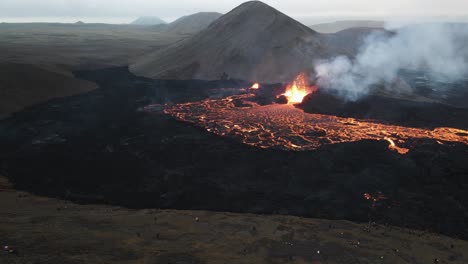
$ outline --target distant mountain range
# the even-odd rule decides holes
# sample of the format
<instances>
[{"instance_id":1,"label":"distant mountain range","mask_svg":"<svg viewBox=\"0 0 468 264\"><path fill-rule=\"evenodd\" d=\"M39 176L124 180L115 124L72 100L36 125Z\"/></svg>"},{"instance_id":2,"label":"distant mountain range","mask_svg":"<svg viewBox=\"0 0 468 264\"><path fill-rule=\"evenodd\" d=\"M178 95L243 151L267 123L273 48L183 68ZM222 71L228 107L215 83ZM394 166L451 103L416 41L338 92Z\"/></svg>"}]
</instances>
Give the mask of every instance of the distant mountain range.
<instances>
[{"instance_id":1,"label":"distant mountain range","mask_svg":"<svg viewBox=\"0 0 468 264\"><path fill-rule=\"evenodd\" d=\"M136 25L155 25L166 24L166 22L159 18L154 16L148 16L144 17L140 17L131 23L131 24Z\"/></svg>"},{"instance_id":2,"label":"distant mountain range","mask_svg":"<svg viewBox=\"0 0 468 264\"><path fill-rule=\"evenodd\" d=\"M344 30L352 28L384 28L385 23L382 21L359 20L348 20L346 21L338 21L330 23L325 23L317 24L310 26L313 29L321 33L335 33Z\"/></svg>"}]
</instances>

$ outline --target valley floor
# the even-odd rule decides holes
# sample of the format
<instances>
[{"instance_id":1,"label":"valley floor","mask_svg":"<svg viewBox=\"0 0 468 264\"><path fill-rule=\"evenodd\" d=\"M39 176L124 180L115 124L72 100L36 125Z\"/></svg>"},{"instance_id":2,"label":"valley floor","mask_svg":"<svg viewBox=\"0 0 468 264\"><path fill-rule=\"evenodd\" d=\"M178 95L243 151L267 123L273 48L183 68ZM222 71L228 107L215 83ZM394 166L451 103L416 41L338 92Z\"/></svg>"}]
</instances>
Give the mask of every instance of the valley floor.
<instances>
[{"instance_id":1,"label":"valley floor","mask_svg":"<svg viewBox=\"0 0 468 264\"><path fill-rule=\"evenodd\" d=\"M5 178L0 178L0 239L3 247L7 245L15 249L15 253L0 252L0 263L58 263L62 264L75 263L317 263L393 263L468 263L468 242L438 235L388 226L358 224L346 221L334 221L302 218L286 216L242 214L203 211L149 210L131 210L123 208L100 205L80 205L61 200L41 197L14 190Z\"/></svg>"}]
</instances>

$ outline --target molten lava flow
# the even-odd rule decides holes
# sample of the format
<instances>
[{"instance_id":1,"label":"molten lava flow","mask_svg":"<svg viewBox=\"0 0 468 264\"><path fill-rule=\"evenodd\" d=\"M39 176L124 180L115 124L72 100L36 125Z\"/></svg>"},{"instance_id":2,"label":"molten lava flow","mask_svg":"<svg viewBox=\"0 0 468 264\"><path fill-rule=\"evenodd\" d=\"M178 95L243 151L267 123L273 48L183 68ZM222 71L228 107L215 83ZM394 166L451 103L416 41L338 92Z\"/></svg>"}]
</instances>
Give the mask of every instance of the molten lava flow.
<instances>
[{"instance_id":1,"label":"molten lava flow","mask_svg":"<svg viewBox=\"0 0 468 264\"><path fill-rule=\"evenodd\" d=\"M259 89L260 88L260 84L258 83L254 83L251 87L251 89Z\"/></svg>"},{"instance_id":2,"label":"molten lava flow","mask_svg":"<svg viewBox=\"0 0 468 264\"><path fill-rule=\"evenodd\" d=\"M419 139L431 139L447 144L456 142L468 145L468 131L452 128L437 128L433 130L383 124L368 120L360 120L352 118L344 118L331 115L313 114L306 113L290 105L282 105L278 104L261 106L248 99L255 98L255 94L242 94L227 97L223 99L209 99L197 102L164 106L164 112L180 120L192 123L204 128L211 133L236 139L248 145L263 148L274 148L288 150L315 150L324 145L365 140L387 140L390 144L390 149L395 150L402 154L408 153L408 149L396 146L395 141L401 146L408 147Z\"/></svg>"},{"instance_id":3,"label":"molten lava flow","mask_svg":"<svg viewBox=\"0 0 468 264\"><path fill-rule=\"evenodd\" d=\"M390 143L389 148L393 150L394 150L403 155L408 153L409 151L409 149L405 148L398 147L393 140L389 138L384 138Z\"/></svg>"},{"instance_id":4,"label":"molten lava flow","mask_svg":"<svg viewBox=\"0 0 468 264\"><path fill-rule=\"evenodd\" d=\"M288 85L284 94L281 95L284 95L288 100L288 104L293 104L300 103L302 102L304 97L310 93L314 92L317 88L313 86L309 86L307 75L304 73L300 73L293 82L292 84Z\"/></svg>"}]
</instances>

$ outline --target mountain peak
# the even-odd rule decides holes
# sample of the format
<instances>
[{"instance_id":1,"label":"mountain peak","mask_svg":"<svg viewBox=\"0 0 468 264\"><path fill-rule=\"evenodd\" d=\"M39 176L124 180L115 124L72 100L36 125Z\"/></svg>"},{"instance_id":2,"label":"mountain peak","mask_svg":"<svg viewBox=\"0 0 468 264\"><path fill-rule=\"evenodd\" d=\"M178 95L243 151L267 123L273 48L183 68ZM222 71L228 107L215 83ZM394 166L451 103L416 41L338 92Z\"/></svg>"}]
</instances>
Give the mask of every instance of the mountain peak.
<instances>
[{"instance_id":1,"label":"mountain peak","mask_svg":"<svg viewBox=\"0 0 468 264\"><path fill-rule=\"evenodd\" d=\"M274 9L274 8L265 3L261 1L247 1L238 6L237 8L269 8Z\"/></svg>"},{"instance_id":2,"label":"mountain peak","mask_svg":"<svg viewBox=\"0 0 468 264\"><path fill-rule=\"evenodd\" d=\"M287 16L287 15L278 10L271 6L263 2L259 1L249 1L240 5L233 9L230 13L235 14L249 14L253 16L273 16L278 15Z\"/></svg>"},{"instance_id":3,"label":"mountain peak","mask_svg":"<svg viewBox=\"0 0 468 264\"><path fill-rule=\"evenodd\" d=\"M248 13L260 15L271 14L269 15L277 14L281 14L281 12L270 6L260 1L249 1L244 3L233 9L230 13L236 14L241 13Z\"/></svg>"},{"instance_id":4,"label":"mountain peak","mask_svg":"<svg viewBox=\"0 0 468 264\"><path fill-rule=\"evenodd\" d=\"M260 1L248 1L238 6L216 21L209 27L214 28L218 27L218 30L222 30L226 29L233 30L237 29L240 30L246 30L251 27L255 29L260 30L259 33L268 34L275 33L273 31L282 27L289 28L294 31L300 30L304 32L315 33L313 30L274 8ZM261 29L267 30L262 32Z\"/></svg>"},{"instance_id":5,"label":"mountain peak","mask_svg":"<svg viewBox=\"0 0 468 264\"><path fill-rule=\"evenodd\" d=\"M304 71L310 71L313 59L322 58L326 50L321 44L320 36L316 32L270 6L260 1L251 1L240 5L215 21L207 28L192 37L149 55L136 62L130 69L134 72L151 78L172 79L217 79L225 73L232 78L239 79L273 82L282 82L290 80L298 73Z\"/></svg>"}]
</instances>

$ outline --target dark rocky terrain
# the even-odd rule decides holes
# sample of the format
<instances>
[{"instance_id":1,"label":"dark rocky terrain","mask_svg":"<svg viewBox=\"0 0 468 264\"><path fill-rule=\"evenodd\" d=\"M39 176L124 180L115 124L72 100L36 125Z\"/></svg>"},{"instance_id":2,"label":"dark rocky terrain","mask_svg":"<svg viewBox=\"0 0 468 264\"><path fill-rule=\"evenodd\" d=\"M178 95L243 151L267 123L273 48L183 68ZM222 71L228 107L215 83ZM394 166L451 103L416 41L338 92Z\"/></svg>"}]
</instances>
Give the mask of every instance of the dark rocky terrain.
<instances>
[{"instance_id":1,"label":"dark rocky terrain","mask_svg":"<svg viewBox=\"0 0 468 264\"><path fill-rule=\"evenodd\" d=\"M98 202L121 205L133 208L145 208L149 207L295 215L333 219L345 219L363 222L371 221L439 232L456 237L467 238L467 196L468 146L461 144L438 144L432 140L417 140L407 155L401 155L388 149L388 142L367 140L326 146L316 151L306 152L293 152L252 148L214 135L185 123L178 122L162 113L162 107L156 104L185 102L226 95L226 88L245 87L251 85L238 81L187 81L153 80L132 76L125 67L76 73L78 77L98 83L100 88L89 93L50 101L18 113L0 123L0 151L1 171L20 189L43 195L59 197L82 203ZM375 203L364 198L363 193L382 194L387 198ZM145 111L143 107L152 104L151 114ZM264 89L278 89L278 85L272 86L265 85Z\"/></svg>"},{"instance_id":2,"label":"dark rocky terrain","mask_svg":"<svg viewBox=\"0 0 468 264\"><path fill-rule=\"evenodd\" d=\"M75 78L71 72L64 69L60 69L50 66L37 66L25 64L10 63L0 64L0 92L1 96L0 103L0 118L3 118L14 112L21 110L25 107L46 101L53 98L68 96L85 92L95 89L97 85L91 82Z\"/></svg>"},{"instance_id":3,"label":"dark rocky terrain","mask_svg":"<svg viewBox=\"0 0 468 264\"><path fill-rule=\"evenodd\" d=\"M408 99L394 98L386 96L372 95L366 96L356 101L346 101L331 93L319 91L315 93L308 95L298 107L309 113L329 114L344 117L349 117L361 119L373 119L381 122L414 127L429 128L446 127L459 128L464 130L468 130L468 109L456 107L450 105L432 102L420 102Z\"/></svg>"},{"instance_id":4,"label":"dark rocky terrain","mask_svg":"<svg viewBox=\"0 0 468 264\"><path fill-rule=\"evenodd\" d=\"M331 114L343 117L350 117L364 119L372 119L388 123L407 126L425 128L450 127L468 130L468 124L468 89L468 77L457 81L444 81L430 73L422 71L402 70L399 74L399 79L409 86L411 93L393 93L378 86L375 87L375 91L354 101L346 100L339 96L336 90L320 90L313 94L308 95L298 107L309 113Z\"/></svg>"},{"instance_id":5,"label":"dark rocky terrain","mask_svg":"<svg viewBox=\"0 0 468 264\"><path fill-rule=\"evenodd\" d=\"M12 253L5 250L0 251L0 262L6 264L43 263L54 264L95 263L214 263L313 263L346 264L352 263L415 264L433 263L436 259L443 263L463 264L467 262L468 242L422 231L416 231L391 226L359 224L343 221L324 220L272 215L239 214L222 212L166 210L155 209L133 210L119 207L102 205L78 205L70 202L37 196L13 190L4 178L0 176L0 238L2 246L8 246Z\"/></svg>"}]
</instances>

